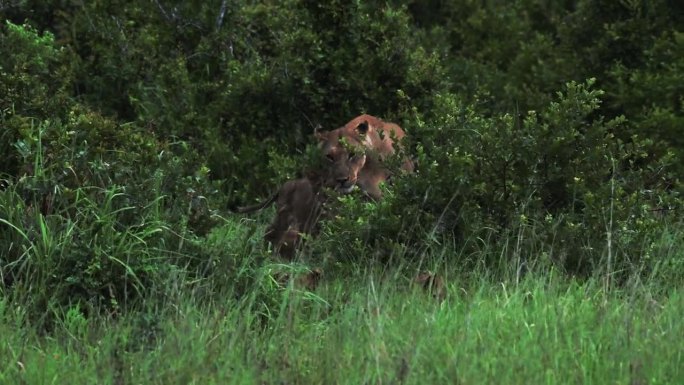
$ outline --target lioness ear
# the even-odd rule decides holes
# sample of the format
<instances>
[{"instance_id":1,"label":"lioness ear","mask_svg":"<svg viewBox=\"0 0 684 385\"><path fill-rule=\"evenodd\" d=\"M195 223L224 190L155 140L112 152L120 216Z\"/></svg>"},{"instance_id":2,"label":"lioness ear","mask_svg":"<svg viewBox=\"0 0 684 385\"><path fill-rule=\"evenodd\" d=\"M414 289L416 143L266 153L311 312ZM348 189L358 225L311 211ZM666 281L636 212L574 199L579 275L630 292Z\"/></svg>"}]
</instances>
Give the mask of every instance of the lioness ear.
<instances>
[{"instance_id":1,"label":"lioness ear","mask_svg":"<svg viewBox=\"0 0 684 385\"><path fill-rule=\"evenodd\" d=\"M317 125L314 130L314 137L319 141L325 141L327 138L327 132L324 132L320 131L321 127L320 125Z\"/></svg>"},{"instance_id":2,"label":"lioness ear","mask_svg":"<svg viewBox=\"0 0 684 385\"><path fill-rule=\"evenodd\" d=\"M358 167L359 169L363 167L365 164L366 160L366 156L364 153L363 155L352 158L352 163Z\"/></svg>"},{"instance_id":3,"label":"lioness ear","mask_svg":"<svg viewBox=\"0 0 684 385\"><path fill-rule=\"evenodd\" d=\"M367 121L363 121L363 122L359 124L356 128L356 129L360 136L365 136L367 133L369 129L369 125Z\"/></svg>"}]
</instances>

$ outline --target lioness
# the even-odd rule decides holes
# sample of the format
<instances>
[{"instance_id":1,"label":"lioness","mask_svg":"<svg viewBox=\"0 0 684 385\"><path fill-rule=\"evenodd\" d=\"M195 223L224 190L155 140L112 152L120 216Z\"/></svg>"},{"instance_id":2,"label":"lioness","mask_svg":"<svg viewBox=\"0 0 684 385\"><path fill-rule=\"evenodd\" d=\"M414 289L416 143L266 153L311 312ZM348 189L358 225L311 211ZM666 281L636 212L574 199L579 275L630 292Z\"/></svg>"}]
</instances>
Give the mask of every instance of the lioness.
<instances>
[{"instance_id":1,"label":"lioness","mask_svg":"<svg viewBox=\"0 0 684 385\"><path fill-rule=\"evenodd\" d=\"M384 122L378 118L364 114L352 120L344 126L327 132L315 132L319 145L329 164L322 173L288 181L278 191L265 201L259 204L238 208L237 212L246 213L263 209L276 201L276 216L266 231L264 238L273 245L275 251L285 258L292 258L301 241L301 234L315 234L315 227L321 214L325 197L322 193L322 187L333 188L342 193L350 193L357 184L360 189L373 199L379 199L382 195L379 185L388 179L390 172L381 164L384 159L395 152L394 140L400 141L406 134L397 124ZM401 168L412 172L413 165L408 159Z\"/></svg>"},{"instance_id":2,"label":"lioness","mask_svg":"<svg viewBox=\"0 0 684 385\"><path fill-rule=\"evenodd\" d=\"M319 141L319 146L330 164L330 171L333 178L333 187L340 192L349 193L356 184L365 194L374 199L379 199L382 195L379 185L387 180L390 175L389 170L382 165L383 160L395 152L394 144L404 139L405 133L397 124L386 122L374 116L363 114L353 119L342 127L326 132L315 132L315 136ZM363 167L356 173L351 172L354 168L349 166L361 155L365 158ZM402 166L405 171L413 171L413 163L407 159Z\"/></svg>"}]
</instances>

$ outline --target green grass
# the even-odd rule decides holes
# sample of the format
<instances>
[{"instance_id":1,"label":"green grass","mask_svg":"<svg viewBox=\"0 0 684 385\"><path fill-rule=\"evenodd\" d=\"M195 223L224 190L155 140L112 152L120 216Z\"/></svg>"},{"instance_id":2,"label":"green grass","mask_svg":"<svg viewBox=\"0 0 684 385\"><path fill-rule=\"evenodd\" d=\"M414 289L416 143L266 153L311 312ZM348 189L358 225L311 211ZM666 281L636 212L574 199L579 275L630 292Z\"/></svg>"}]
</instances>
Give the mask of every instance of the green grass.
<instances>
[{"instance_id":1,"label":"green grass","mask_svg":"<svg viewBox=\"0 0 684 385\"><path fill-rule=\"evenodd\" d=\"M409 279L397 274L360 273L354 277L326 277L315 293L297 289L273 290L266 275L259 286L240 298L201 300L189 293L136 314L130 313L116 319L99 317L84 318L77 307L56 316L60 321L52 332L40 335L24 321L21 308L6 301L0 302L0 360L4 366L0 375L2 384L327 384L680 384L684 377L684 322L684 293L678 288L653 296L650 287L635 285L605 293L599 280L580 283L553 275L529 277L517 286L483 280L461 279L455 275L448 279L448 299L441 304L411 285Z\"/></svg>"},{"instance_id":2,"label":"green grass","mask_svg":"<svg viewBox=\"0 0 684 385\"><path fill-rule=\"evenodd\" d=\"M277 264L267 256L261 237L267 214L250 221L231 217L203 238L159 217L157 203L134 209L114 190L80 190L69 209L76 208L73 220L56 215L42 216L10 189L0 194L0 235L9 252L0 255L0 385L29 384L570 384L681 384L684 380L684 292L682 288L682 224L665 229L644 246L644 264L631 266L627 272L610 272L615 278L606 286L605 269L597 268L593 278L576 279L560 272L550 257L553 249L534 228L522 228L512 244L509 237L498 243L481 240L481 248L464 256L453 251L457 245L427 241L418 254L398 247L363 254L329 234L313 239L305 254L312 266L321 265L325 274L320 287L310 292L294 285L278 287L278 271L300 274L304 266ZM441 303L412 283L419 268L435 269L446 280L448 297ZM389 268L372 259L388 258L396 263ZM494 261L495 268L482 264L459 261ZM524 258L526 269L515 268Z\"/></svg>"}]
</instances>

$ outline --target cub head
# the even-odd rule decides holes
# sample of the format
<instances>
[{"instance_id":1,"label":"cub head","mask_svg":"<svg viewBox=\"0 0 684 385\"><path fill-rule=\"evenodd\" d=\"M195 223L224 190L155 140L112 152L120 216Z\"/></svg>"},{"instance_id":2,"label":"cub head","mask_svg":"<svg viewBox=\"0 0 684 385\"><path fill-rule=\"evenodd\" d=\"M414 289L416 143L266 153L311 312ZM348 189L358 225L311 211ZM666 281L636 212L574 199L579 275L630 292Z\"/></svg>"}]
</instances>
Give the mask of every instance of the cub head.
<instances>
[{"instance_id":1,"label":"cub head","mask_svg":"<svg viewBox=\"0 0 684 385\"><path fill-rule=\"evenodd\" d=\"M328 171L328 178L326 182L327 187L331 187L342 193L350 193L357 183L359 173L366 163L366 158L364 142L369 127L367 122L362 122L356 127L350 130L345 127L327 132L315 132L324 160L325 166Z\"/></svg>"}]
</instances>

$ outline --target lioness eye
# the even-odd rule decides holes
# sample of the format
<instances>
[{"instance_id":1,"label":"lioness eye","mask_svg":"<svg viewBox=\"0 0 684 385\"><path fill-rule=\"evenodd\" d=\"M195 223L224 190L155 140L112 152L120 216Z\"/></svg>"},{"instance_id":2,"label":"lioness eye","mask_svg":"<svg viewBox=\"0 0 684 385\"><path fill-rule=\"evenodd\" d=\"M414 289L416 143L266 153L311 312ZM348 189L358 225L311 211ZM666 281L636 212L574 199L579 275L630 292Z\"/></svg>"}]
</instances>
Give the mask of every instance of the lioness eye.
<instances>
[{"instance_id":1,"label":"lioness eye","mask_svg":"<svg viewBox=\"0 0 684 385\"><path fill-rule=\"evenodd\" d=\"M334 158L332 154L327 154L326 157L330 162L334 162L335 159Z\"/></svg>"}]
</instances>

